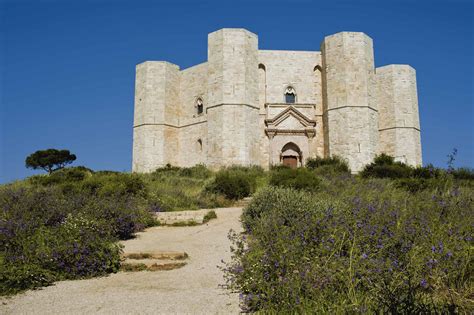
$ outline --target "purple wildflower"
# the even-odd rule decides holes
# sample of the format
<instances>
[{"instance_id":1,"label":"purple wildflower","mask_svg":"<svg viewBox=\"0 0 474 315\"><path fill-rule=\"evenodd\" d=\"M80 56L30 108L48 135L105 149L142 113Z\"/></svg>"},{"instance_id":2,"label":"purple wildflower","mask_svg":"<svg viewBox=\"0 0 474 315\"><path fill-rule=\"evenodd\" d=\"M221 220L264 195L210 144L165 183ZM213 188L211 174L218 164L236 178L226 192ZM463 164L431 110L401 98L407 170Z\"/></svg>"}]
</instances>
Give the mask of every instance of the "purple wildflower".
<instances>
[{"instance_id":1,"label":"purple wildflower","mask_svg":"<svg viewBox=\"0 0 474 315\"><path fill-rule=\"evenodd\" d=\"M423 288L427 288L428 286L428 284L426 280L424 279L423 278L420 282L420 284Z\"/></svg>"}]
</instances>

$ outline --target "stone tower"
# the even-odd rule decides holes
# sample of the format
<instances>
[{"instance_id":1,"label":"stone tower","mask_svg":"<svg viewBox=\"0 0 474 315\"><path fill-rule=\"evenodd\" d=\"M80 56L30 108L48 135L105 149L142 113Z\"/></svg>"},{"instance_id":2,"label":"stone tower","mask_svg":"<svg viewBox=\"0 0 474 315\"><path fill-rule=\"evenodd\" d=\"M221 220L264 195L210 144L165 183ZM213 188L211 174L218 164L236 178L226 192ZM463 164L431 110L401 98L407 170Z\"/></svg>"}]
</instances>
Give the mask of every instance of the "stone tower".
<instances>
[{"instance_id":1,"label":"stone tower","mask_svg":"<svg viewBox=\"0 0 474 315\"><path fill-rule=\"evenodd\" d=\"M323 116L326 123L325 129L327 149L326 154L331 156L336 155L346 158L352 171L359 171L367 164L371 162L377 153L378 135L378 116L376 102L376 89L372 39L363 33L351 32L341 32L325 38L321 47L323 59L323 70L325 87Z\"/></svg>"},{"instance_id":2,"label":"stone tower","mask_svg":"<svg viewBox=\"0 0 474 315\"><path fill-rule=\"evenodd\" d=\"M179 66L166 62L162 62L148 61L136 66L135 102L134 121L133 144L133 161L132 170L136 172L145 172L168 163L177 165L176 154L178 151L178 132L177 128L179 117L178 113L179 99Z\"/></svg>"},{"instance_id":3,"label":"stone tower","mask_svg":"<svg viewBox=\"0 0 474 315\"><path fill-rule=\"evenodd\" d=\"M416 73L414 69L407 65L388 65L376 69L377 89L377 97L379 112L379 151L393 156L397 160L412 165L421 165L422 158L421 153L420 127L418 109L418 102L416 82Z\"/></svg>"},{"instance_id":4,"label":"stone tower","mask_svg":"<svg viewBox=\"0 0 474 315\"><path fill-rule=\"evenodd\" d=\"M214 168L226 165L249 165L256 164L258 160L259 136L257 132L259 115L258 98L258 36L244 29L222 29L208 35L208 74L207 97L208 103L207 107L208 141L208 165Z\"/></svg>"}]
</instances>

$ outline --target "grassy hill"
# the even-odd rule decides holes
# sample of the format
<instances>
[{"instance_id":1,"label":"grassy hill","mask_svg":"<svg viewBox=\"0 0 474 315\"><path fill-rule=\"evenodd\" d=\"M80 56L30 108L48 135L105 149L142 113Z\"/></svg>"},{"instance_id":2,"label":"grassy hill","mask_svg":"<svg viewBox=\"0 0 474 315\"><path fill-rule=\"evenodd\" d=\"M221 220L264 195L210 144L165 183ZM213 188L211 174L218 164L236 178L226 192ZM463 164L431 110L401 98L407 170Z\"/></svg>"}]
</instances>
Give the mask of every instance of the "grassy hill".
<instances>
[{"instance_id":1,"label":"grassy hill","mask_svg":"<svg viewBox=\"0 0 474 315\"><path fill-rule=\"evenodd\" d=\"M235 200L253 194L253 202L244 210L243 223L246 233L233 236L234 256L225 269L229 287L242 292L242 308L249 311L282 311L360 312L382 310L389 312L445 312L472 308L473 278L472 255L474 175L471 169L412 168L382 156L377 159L359 175L352 175L341 159L317 159L308 161L307 167L293 170L279 166L267 172L257 167L230 167L214 173L203 166L188 168L164 167L150 174L133 174L104 171L95 172L84 167L74 167L0 186L0 293L7 294L46 285L58 280L94 277L117 271L120 266L120 247L116 241L133 237L134 233L156 224L153 212L228 206Z\"/></svg>"}]
</instances>

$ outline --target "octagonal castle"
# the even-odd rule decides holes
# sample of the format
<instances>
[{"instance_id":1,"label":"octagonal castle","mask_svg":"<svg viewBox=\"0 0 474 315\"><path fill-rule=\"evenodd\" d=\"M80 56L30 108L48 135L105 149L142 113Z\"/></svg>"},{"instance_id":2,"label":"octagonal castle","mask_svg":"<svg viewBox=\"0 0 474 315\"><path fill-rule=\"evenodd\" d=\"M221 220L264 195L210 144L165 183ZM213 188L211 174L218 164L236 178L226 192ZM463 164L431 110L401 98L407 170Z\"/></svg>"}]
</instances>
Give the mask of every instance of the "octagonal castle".
<instances>
[{"instance_id":1,"label":"octagonal castle","mask_svg":"<svg viewBox=\"0 0 474 315\"><path fill-rule=\"evenodd\" d=\"M177 65L162 61L147 61L136 66L135 104L133 142L133 172L150 172L167 164L184 167L205 164L212 168L233 165L258 165L268 169L270 165L284 164L294 167L303 165L308 157L339 156L347 160L352 171L357 173L379 153L386 153L410 165L420 165L422 161L416 80L415 70L407 65L391 65L375 68L372 39L362 32L341 32L324 38L319 51L258 50L258 36L244 29L222 29L208 35L208 61L183 70Z\"/></svg>"}]
</instances>

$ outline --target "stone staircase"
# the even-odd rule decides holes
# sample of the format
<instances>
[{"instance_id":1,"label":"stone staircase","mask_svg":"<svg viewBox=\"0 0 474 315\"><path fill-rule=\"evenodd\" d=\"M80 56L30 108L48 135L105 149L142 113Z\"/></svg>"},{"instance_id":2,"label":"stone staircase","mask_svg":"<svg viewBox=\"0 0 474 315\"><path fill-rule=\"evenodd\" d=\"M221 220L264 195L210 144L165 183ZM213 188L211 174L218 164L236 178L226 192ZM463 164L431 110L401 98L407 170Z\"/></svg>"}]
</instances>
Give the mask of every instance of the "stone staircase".
<instances>
[{"instance_id":1,"label":"stone staircase","mask_svg":"<svg viewBox=\"0 0 474 315\"><path fill-rule=\"evenodd\" d=\"M205 216L210 210L205 209L201 210L181 211L164 212L160 212L156 213L156 217L159 222L163 225L171 225L180 223L187 224L202 224Z\"/></svg>"},{"instance_id":2,"label":"stone staircase","mask_svg":"<svg viewBox=\"0 0 474 315\"><path fill-rule=\"evenodd\" d=\"M246 197L242 199L237 201L234 203L234 207L240 207L244 208L245 207L249 204L252 199L251 197Z\"/></svg>"},{"instance_id":3,"label":"stone staircase","mask_svg":"<svg viewBox=\"0 0 474 315\"><path fill-rule=\"evenodd\" d=\"M183 252L140 252L138 253L126 253L122 255L121 270L126 272L135 271L150 271L171 270L175 269L180 268L186 265L186 261L188 257L187 253Z\"/></svg>"}]
</instances>

